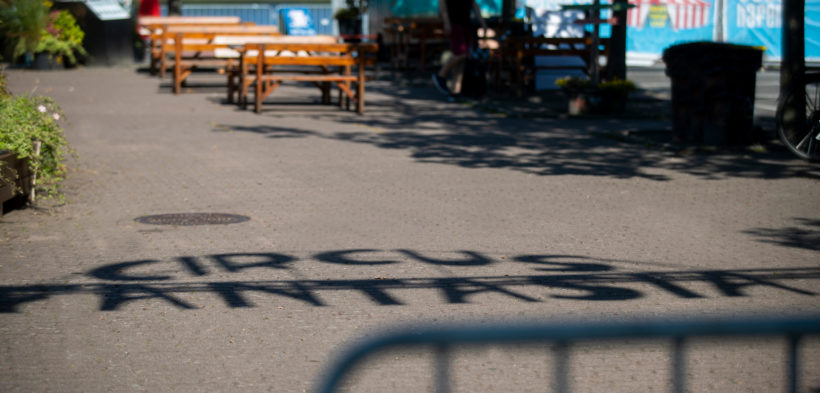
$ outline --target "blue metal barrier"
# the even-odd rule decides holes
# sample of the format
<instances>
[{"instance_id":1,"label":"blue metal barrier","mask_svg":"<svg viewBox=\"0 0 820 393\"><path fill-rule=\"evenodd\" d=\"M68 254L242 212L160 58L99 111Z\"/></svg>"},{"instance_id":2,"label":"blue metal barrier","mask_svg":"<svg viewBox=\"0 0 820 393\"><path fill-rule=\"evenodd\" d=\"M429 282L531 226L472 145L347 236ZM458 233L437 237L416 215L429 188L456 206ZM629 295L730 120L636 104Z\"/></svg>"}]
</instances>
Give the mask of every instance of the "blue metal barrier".
<instances>
[{"instance_id":1,"label":"blue metal barrier","mask_svg":"<svg viewBox=\"0 0 820 393\"><path fill-rule=\"evenodd\" d=\"M242 22L252 22L261 25L277 25L278 19L272 6L267 4L224 5L214 4L203 5L201 4L182 4L182 16L238 16ZM167 6L163 5L161 8L161 15L167 15Z\"/></svg>"},{"instance_id":2,"label":"blue metal barrier","mask_svg":"<svg viewBox=\"0 0 820 393\"><path fill-rule=\"evenodd\" d=\"M522 343L545 342L555 343L555 392L569 392L568 376L570 372L567 354L572 344L576 343L601 340L651 339L669 339L672 343L671 367L672 391L677 393L685 391L685 346L687 339L698 337L783 336L788 339L788 356L784 371L788 379L787 392L796 393L799 389L798 373L800 358L798 354L800 340L803 336L820 334L820 315L803 318L681 319L677 320L628 321L600 323L544 323L504 324L493 326L444 326L407 328L386 333L361 343L343 354L320 382L317 393L330 393L336 391L346 375L359 363L372 355L390 350L403 350L420 347L435 347L436 392L450 392L449 371L450 367L449 348L457 346L509 345Z\"/></svg>"},{"instance_id":3,"label":"blue metal barrier","mask_svg":"<svg viewBox=\"0 0 820 393\"><path fill-rule=\"evenodd\" d=\"M334 35L333 11L330 5L305 4L281 4L277 5L263 4L225 5L219 4L182 4L182 16L238 16L242 22L251 22L261 25L273 25L280 27L280 31L284 31L280 18L280 9L297 7L307 9L315 24L316 34L327 35ZM161 15L167 15L167 6L163 5L161 9Z\"/></svg>"}]
</instances>

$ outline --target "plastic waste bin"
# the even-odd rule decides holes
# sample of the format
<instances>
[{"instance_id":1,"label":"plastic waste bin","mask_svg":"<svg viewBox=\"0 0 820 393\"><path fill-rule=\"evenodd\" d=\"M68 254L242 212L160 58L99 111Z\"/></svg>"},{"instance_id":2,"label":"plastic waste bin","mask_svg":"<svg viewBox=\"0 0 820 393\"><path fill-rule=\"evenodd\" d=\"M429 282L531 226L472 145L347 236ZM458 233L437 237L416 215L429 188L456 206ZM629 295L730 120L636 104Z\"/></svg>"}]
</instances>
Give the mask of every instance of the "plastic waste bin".
<instances>
[{"instance_id":1,"label":"plastic waste bin","mask_svg":"<svg viewBox=\"0 0 820 393\"><path fill-rule=\"evenodd\" d=\"M672 84L673 129L679 141L685 143L709 145L745 145L754 143L757 138L753 132L753 121L755 94L756 74L762 64L762 48L723 43L705 42L694 42L669 47L663 53L663 59L666 65L666 75L671 78Z\"/></svg>"}]
</instances>

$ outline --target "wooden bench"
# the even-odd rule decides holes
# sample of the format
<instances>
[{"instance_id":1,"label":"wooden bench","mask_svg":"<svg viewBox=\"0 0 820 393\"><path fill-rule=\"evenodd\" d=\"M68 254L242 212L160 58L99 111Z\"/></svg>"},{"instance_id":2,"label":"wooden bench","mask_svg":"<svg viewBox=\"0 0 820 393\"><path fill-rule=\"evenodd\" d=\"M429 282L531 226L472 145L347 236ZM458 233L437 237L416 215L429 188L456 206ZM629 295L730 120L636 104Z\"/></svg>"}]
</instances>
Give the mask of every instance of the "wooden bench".
<instances>
[{"instance_id":1,"label":"wooden bench","mask_svg":"<svg viewBox=\"0 0 820 393\"><path fill-rule=\"evenodd\" d=\"M238 62L238 57L234 58L216 57L215 50L227 48L228 44L215 42L216 37L225 36L245 36L249 37L278 36L278 29L274 26L232 26L210 27L190 27L171 27L164 33L163 54L161 65L161 70L166 67L165 62L173 53L173 89L175 94L180 94L182 84L191 74L194 68L215 68L222 71L230 67L232 63Z\"/></svg>"},{"instance_id":2,"label":"wooden bench","mask_svg":"<svg viewBox=\"0 0 820 393\"><path fill-rule=\"evenodd\" d=\"M448 48L448 40L444 33L443 24L441 18L401 18L389 17L384 20L383 30L390 45L391 55L391 61L394 68L403 68L407 66L410 58L414 53L418 56L417 65L420 71L426 67L428 55L432 48L444 49Z\"/></svg>"},{"instance_id":3,"label":"wooden bench","mask_svg":"<svg viewBox=\"0 0 820 393\"><path fill-rule=\"evenodd\" d=\"M226 70L228 86L227 99L228 103L238 102L244 109L247 104L248 89L253 80L249 75L253 73L256 65L258 50L245 50L245 44L269 44L292 43L315 44L333 44L345 41L344 37L327 35L301 36L293 36L281 35L279 36L219 36L214 39L214 43L221 44L227 44L230 49L217 49L215 55L220 58L239 59L239 63L232 63ZM307 53L291 53L283 54L268 50L268 57L279 55L305 56Z\"/></svg>"},{"instance_id":4,"label":"wooden bench","mask_svg":"<svg viewBox=\"0 0 820 393\"><path fill-rule=\"evenodd\" d=\"M243 24L253 24L251 23L242 23L239 17L232 16L206 17L193 17L171 16L161 17L141 16L138 20L138 30L140 35L148 38L148 46L150 61L150 72L155 75L159 70L159 66L162 53L162 40L163 32L171 27L180 26L237 26Z\"/></svg>"},{"instance_id":5,"label":"wooden bench","mask_svg":"<svg viewBox=\"0 0 820 393\"><path fill-rule=\"evenodd\" d=\"M360 114L364 113L366 72L366 67L376 63L375 55L379 45L371 43L270 43L268 44L246 44L242 50L241 65L255 63L255 74L242 74L245 79L241 82L243 86L255 85L255 112L260 113L262 103L282 82L295 81L313 82L322 92L323 101L329 101L329 86L334 83L339 89L339 106L343 107L346 103L355 102L356 111ZM282 69L295 66L301 69ZM357 68L354 74L353 67Z\"/></svg>"},{"instance_id":6,"label":"wooden bench","mask_svg":"<svg viewBox=\"0 0 820 393\"><path fill-rule=\"evenodd\" d=\"M508 37L501 44L495 57L499 63L494 65L494 74L496 85L500 86L501 74L505 68L511 74L509 78L516 88L516 92L520 95L524 90L534 79L535 73L540 69L547 69L551 67L538 65L535 60L537 56L558 57L572 57L580 59L583 63L577 67L589 75L593 62L600 59L593 59L591 50L592 42L591 38L557 38L535 37ZM610 39L599 39L598 57L602 56L608 59L610 51ZM567 66L558 65L552 68L567 69Z\"/></svg>"}]
</instances>

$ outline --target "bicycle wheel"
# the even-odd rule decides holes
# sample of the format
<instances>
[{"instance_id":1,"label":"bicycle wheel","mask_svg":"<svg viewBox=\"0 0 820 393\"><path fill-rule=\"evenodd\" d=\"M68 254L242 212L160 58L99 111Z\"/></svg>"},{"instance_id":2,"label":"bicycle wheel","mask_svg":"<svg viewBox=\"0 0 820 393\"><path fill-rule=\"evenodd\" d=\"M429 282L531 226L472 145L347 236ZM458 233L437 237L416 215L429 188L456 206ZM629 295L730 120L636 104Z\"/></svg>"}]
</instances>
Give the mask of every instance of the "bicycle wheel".
<instances>
[{"instance_id":1,"label":"bicycle wheel","mask_svg":"<svg viewBox=\"0 0 820 393\"><path fill-rule=\"evenodd\" d=\"M793 153L802 158L812 160L820 160L820 74L810 74L806 76L804 86L789 92L779 101L777 112L778 131L781 139L784 143ZM793 107L790 103L794 100L795 92L799 94L801 89L805 95L805 121L789 122L790 118L796 115L793 111L788 109ZM789 126L789 124L797 124L797 126Z\"/></svg>"}]
</instances>

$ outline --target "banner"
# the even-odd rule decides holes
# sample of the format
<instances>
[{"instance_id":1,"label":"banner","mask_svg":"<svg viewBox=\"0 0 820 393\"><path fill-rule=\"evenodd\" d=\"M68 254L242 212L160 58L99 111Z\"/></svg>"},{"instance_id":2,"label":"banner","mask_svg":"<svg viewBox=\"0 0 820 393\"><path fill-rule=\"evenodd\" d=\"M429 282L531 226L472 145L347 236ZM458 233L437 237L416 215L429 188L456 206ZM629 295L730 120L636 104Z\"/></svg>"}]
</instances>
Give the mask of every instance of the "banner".
<instances>
[{"instance_id":1,"label":"banner","mask_svg":"<svg viewBox=\"0 0 820 393\"><path fill-rule=\"evenodd\" d=\"M766 60L777 60L781 59L782 43L782 2L778 0L733 0L726 1L725 14L725 42L764 47L766 50L764 54Z\"/></svg>"},{"instance_id":2,"label":"banner","mask_svg":"<svg viewBox=\"0 0 820 393\"><path fill-rule=\"evenodd\" d=\"M627 52L654 55L658 59L665 48L678 43L696 41L711 41L713 37L714 23L714 0L630 0L629 3L634 6L627 13Z\"/></svg>"},{"instance_id":3,"label":"banner","mask_svg":"<svg viewBox=\"0 0 820 393\"><path fill-rule=\"evenodd\" d=\"M736 44L765 47L764 61L776 62L780 60L782 48L782 0L628 0L633 7L627 13L627 46L628 58L643 56L656 60L660 59L663 50L675 44L697 41L719 41ZM518 5L523 5L530 11L533 34L539 36L578 36L590 31L590 27L580 28L572 22L576 19L582 18L584 13L577 11L561 11L561 5L580 4L590 4L593 0L517 0ZM820 62L820 0L805 0L805 54L808 61ZM395 0L391 2L393 14L398 16L425 15L437 15L438 0ZM502 0L478 0L484 14L494 15L500 13ZM611 29L609 25L601 25L601 37L609 37ZM609 18L609 11L602 11L601 18ZM612 0L602 0L603 4Z\"/></svg>"}]
</instances>

